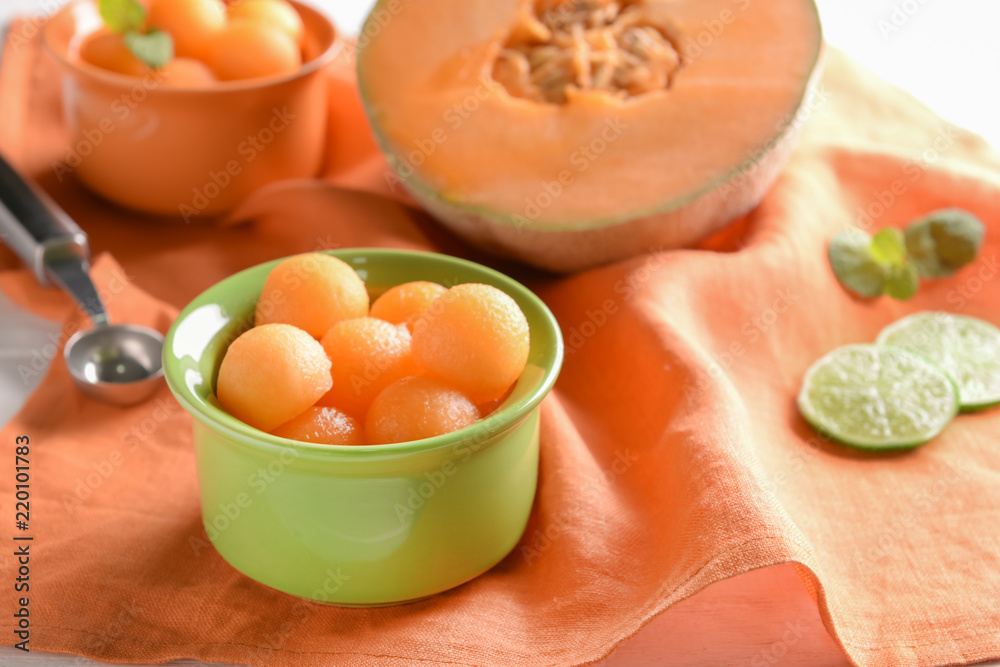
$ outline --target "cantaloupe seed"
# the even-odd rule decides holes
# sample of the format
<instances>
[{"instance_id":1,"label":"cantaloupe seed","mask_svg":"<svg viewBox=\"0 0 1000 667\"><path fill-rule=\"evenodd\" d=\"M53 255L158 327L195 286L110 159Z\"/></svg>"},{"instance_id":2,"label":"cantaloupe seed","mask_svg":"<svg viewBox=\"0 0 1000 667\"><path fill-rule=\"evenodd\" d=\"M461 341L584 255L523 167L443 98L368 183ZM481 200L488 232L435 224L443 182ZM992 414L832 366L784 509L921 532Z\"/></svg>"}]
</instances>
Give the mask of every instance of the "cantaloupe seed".
<instances>
[{"instance_id":1,"label":"cantaloupe seed","mask_svg":"<svg viewBox=\"0 0 1000 667\"><path fill-rule=\"evenodd\" d=\"M311 253L291 257L278 264L267 277L256 308L255 321L257 325L272 323L287 323L301 328L318 340L337 322L348 319L364 317L368 314L369 298L364 283L352 267L340 259L320 253Z\"/></svg>"},{"instance_id":2,"label":"cantaloupe seed","mask_svg":"<svg viewBox=\"0 0 1000 667\"><path fill-rule=\"evenodd\" d=\"M369 443L382 444L412 441L449 433L473 424L479 419L479 413L474 404L462 393L441 381L426 377L408 377L397 381L384 389L373 401L367 415L365 427Z\"/></svg>"},{"instance_id":3,"label":"cantaloupe seed","mask_svg":"<svg viewBox=\"0 0 1000 667\"><path fill-rule=\"evenodd\" d=\"M266 324L246 331L230 345L220 366L216 385L218 401L228 413L249 425L264 431L269 431L297 416L313 405L331 387L330 362L320 344L306 332L288 324Z\"/></svg>"},{"instance_id":4,"label":"cantaloupe seed","mask_svg":"<svg viewBox=\"0 0 1000 667\"><path fill-rule=\"evenodd\" d=\"M319 444L340 445L365 445L364 435L360 424L352 417L332 407L311 407L301 414L272 431L272 435L294 440Z\"/></svg>"},{"instance_id":5,"label":"cantaloupe seed","mask_svg":"<svg viewBox=\"0 0 1000 667\"><path fill-rule=\"evenodd\" d=\"M454 286L435 300L424 315L415 322L412 343L414 362L464 392L478 404L501 397L524 371L529 351L529 328L527 320L515 301L507 294L492 286L471 283Z\"/></svg>"},{"instance_id":6,"label":"cantaloupe seed","mask_svg":"<svg viewBox=\"0 0 1000 667\"><path fill-rule=\"evenodd\" d=\"M416 319L427 310L430 305L435 299L446 291L445 287L436 283L425 281L415 281L398 285L389 289L375 300L371 307L370 315L395 324L405 323L411 332Z\"/></svg>"},{"instance_id":7,"label":"cantaloupe seed","mask_svg":"<svg viewBox=\"0 0 1000 667\"><path fill-rule=\"evenodd\" d=\"M364 416L371 402L386 386L412 373L414 369L410 347L411 336L405 328L371 317L343 320L335 325L321 338L321 344L332 362L331 371L333 386L319 401L322 405L335 406L351 414Z\"/></svg>"},{"instance_id":8,"label":"cantaloupe seed","mask_svg":"<svg viewBox=\"0 0 1000 667\"><path fill-rule=\"evenodd\" d=\"M564 104L569 100L570 91L597 91L632 96L668 88L673 77L682 65L681 57L667 30L653 26L639 3L585 3L579 2L544 8L547 3L534 3L535 15L522 11L494 65L493 76L513 96L541 102ZM581 52L577 47L578 42L588 46Z\"/></svg>"}]
</instances>

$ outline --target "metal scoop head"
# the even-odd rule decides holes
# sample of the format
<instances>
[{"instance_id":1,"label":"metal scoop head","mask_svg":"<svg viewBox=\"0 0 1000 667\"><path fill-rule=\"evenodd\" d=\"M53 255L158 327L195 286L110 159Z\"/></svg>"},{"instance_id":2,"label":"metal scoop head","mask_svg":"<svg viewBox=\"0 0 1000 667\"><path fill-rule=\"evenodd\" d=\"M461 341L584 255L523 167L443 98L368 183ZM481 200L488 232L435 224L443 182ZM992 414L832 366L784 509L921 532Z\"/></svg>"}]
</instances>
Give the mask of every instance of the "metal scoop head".
<instances>
[{"instance_id":1,"label":"metal scoop head","mask_svg":"<svg viewBox=\"0 0 1000 667\"><path fill-rule=\"evenodd\" d=\"M32 270L42 285L56 284L71 296L88 314L95 325L92 330L78 332L67 341L64 351L65 360L73 380L86 394L99 401L122 405L138 403L149 397L157 388L163 375L162 364L163 336L157 331L141 326L125 324L111 325L103 302L89 275L89 248L86 235L72 220L42 193L22 178L7 162L0 158L0 232L5 233L5 241Z\"/></svg>"}]
</instances>

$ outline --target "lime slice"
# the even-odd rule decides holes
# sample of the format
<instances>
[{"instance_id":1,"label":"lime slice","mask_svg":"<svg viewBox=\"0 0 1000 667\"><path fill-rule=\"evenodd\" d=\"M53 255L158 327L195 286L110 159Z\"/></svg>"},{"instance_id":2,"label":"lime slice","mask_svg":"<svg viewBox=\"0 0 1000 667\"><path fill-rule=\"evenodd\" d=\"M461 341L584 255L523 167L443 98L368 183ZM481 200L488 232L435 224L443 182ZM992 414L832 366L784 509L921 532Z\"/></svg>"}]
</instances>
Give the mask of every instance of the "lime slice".
<instances>
[{"instance_id":1,"label":"lime slice","mask_svg":"<svg viewBox=\"0 0 1000 667\"><path fill-rule=\"evenodd\" d=\"M950 375L958 387L962 411L972 411L1000 403L1000 329L987 322L972 317L940 312L920 312L904 318L885 328L878 336L878 343L895 346L916 353L934 363Z\"/></svg>"},{"instance_id":2,"label":"lime slice","mask_svg":"<svg viewBox=\"0 0 1000 667\"><path fill-rule=\"evenodd\" d=\"M849 345L834 350L816 362L807 372L798 399L798 407L804 418L818 430L844 444L868 450L881 450L907 448L923 444L938 434L958 412L957 390L949 377L941 370L923 358L899 348L879 345Z\"/></svg>"}]
</instances>

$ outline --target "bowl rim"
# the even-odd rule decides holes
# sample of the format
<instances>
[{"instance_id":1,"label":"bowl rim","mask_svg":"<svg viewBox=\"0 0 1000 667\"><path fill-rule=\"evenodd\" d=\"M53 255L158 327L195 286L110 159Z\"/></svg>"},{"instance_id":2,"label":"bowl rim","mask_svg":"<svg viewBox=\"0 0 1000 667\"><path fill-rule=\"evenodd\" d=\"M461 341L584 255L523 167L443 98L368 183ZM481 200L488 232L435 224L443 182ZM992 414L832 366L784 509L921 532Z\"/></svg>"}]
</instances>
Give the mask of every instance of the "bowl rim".
<instances>
[{"instance_id":1,"label":"bowl rim","mask_svg":"<svg viewBox=\"0 0 1000 667\"><path fill-rule=\"evenodd\" d=\"M329 27L333 35L330 45L315 57L301 65L295 73L279 76L259 77L242 80L217 82L210 87L169 87L157 86L147 91L171 95L226 93L258 90L297 80L308 76L328 65L338 56L345 46L345 42L336 26L325 14L309 4L300 0L288 0L300 14L304 10ZM141 78L107 70L83 61L67 58L53 45L50 28L54 20L63 14L72 11L72 7L79 4L96 4L96 0L69 0L46 20L42 29L44 47L60 64L78 74L111 85L130 87L143 86L148 74ZM155 74L155 69L148 72Z\"/></svg>"},{"instance_id":2,"label":"bowl rim","mask_svg":"<svg viewBox=\"0 0 1000 667\"><path fill-rule=\"evenodd\" d=\"M173 355L173 343L178 326L197 309L223 300L213 295L248 274L272 268L292 255L261 263L232 274L203 291L181 310L170 327L164 341L162 365L167 383L173 395L187 412L210 428L241 444L263 452L292 449L299 453L327 458L377 459L429 452L465 445L470 441L486 443L530 415L554 386L564 359L564 343L558 321L540 297L519 282L500 272L475 262L438 252L368 247L313 251L344 259L377 255L388 259L418 258L451 265L482 274L503 285L502 290L511 296L515 293L538 310L543 325L555 342L554 349L545 355L541 378L531 390L514 402L499 409L471 425L453 432L419 440L373 445L330 445L304 442L284 438L253 428L193 394L183 378L182 358Z\"/></svg>"}]
</instances>

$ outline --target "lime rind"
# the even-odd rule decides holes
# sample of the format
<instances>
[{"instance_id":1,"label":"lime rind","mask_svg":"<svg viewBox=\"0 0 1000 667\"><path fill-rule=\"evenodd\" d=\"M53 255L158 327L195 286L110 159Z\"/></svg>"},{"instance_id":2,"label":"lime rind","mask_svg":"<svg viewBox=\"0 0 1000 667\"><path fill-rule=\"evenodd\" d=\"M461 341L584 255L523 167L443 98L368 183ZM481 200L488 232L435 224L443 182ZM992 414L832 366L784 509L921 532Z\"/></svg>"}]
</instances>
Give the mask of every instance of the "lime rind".
<instances>
[{"instance_id":1,"label":"lime rind","mask_svg":"<svg viewBox=\"0 0 1000 667\"><path fill-rule=\"evenodd\" d=\"M961 412L977 411L1000 404L1000 329L989 323L973 317L933 311L925 311L910 315L886 327L877 338L878 343L903 349L921 356L938 366L952 378L958 388Z\"/></svg>"},{"instance_id":2,"label":"lime rind","mask_svg":"<svg viewBox=\"0 0 1000 667\"><path fill-rule=\"evenodd\" d=\"M834 350L820 359L807 371L797 401L801 414L816 429L843 444L865 450L891 450L912 448L923 444L939 434L958 412L958 388L945 372L926 359L902 349L880 345L848 345Z\"/></svg>"}]
</instances>

